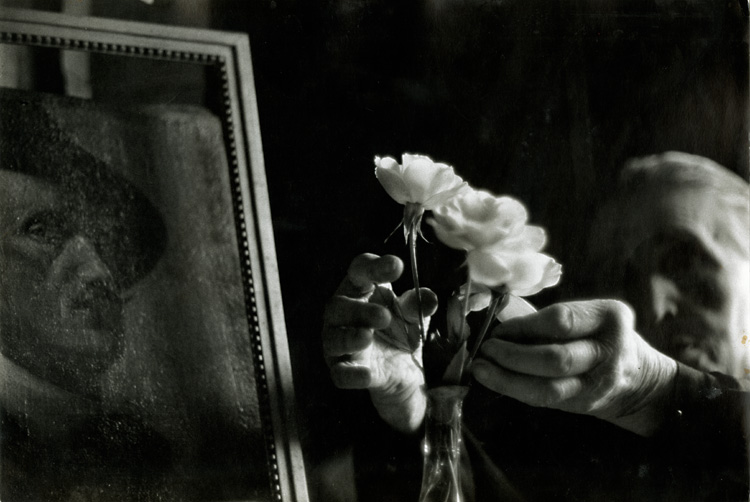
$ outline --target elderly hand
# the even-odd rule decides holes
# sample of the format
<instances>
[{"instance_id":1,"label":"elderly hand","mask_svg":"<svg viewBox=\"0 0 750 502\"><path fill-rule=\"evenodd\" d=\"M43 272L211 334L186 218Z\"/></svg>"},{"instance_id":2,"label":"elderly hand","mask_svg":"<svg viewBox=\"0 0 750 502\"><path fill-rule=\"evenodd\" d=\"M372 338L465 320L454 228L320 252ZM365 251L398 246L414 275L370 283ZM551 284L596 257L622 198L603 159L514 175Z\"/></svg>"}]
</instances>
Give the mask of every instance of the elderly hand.
<instances>
[{"instance_id":1,"label":"elderly hand","mask_svg":"<svg viewBox=\"0 0 750 502\"><path fill-rule=\"evenodd\" d=\"M364 254L355 258L350 265L347 275L326 307L324 314L323 341L324 353L335 386L348 389L368 389L372 400L381 417L393 427L403 432L413 432L419 428L424 416L426 402L422 389L424 379L421 367L421 342L418 325L418 307L413 290L397 298L388 284L400 277L404 265L398 257ZM437 308L437 298L430 290L422 288L421 293L424 316L431 316Z\"/></svg>"},{"instance_id":2,"label":"elderly hand","mask_svg":"<svg viewBox=\"0 0 750 502\"><path fill-rule=\"evenodd\" d=\"M654 349L635 332L633 314L623 303L609 300L594 300L553 305L534 314L506 321L493 331L492 338L485 342L473 367L474 377L488 388L533 406L551 407L570 412L592 415L644 436L652 435L663 420L662 406L672 387L676 372L676 362Z\"/></svg>"}]
</instances>

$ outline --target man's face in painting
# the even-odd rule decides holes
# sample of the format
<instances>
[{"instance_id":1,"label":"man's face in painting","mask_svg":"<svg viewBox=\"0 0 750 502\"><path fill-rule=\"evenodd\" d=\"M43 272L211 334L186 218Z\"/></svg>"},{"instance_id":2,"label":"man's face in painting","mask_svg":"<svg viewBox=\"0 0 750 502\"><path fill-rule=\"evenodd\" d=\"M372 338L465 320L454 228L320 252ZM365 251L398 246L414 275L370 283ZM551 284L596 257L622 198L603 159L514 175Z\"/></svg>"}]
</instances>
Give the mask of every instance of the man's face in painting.
<instances>
[{"instance_id":1,"label":"man's face in painting","mask_svg":"<svg viewBox=\"0 0 750 502\"><path fill-rule=\"evenodd\" d=\"M49 181L14 171L0 170L0 350L4 356L35 375L68 390L85 394L94 394L100 377L121 354L123 342L123 304L108 267L101 259L88 231L90 210Z\"/></svg>"},{"instance_id":2,"label":"man's face in painting","mask_svg":"<svg viewBox=\"0 0 750 502\"><path fill-rule=\"evenodd\" d=\"M643 195L636 207L640 207L637 217L650 222L648 235L643 235L642 240L630 262L626 279L625 297L635 309L639 332L660 351L688 365L704 371L717 371L740 378L750 372L750 305L750 259L748 255L749 228L737 209L726 206L716 194L703 189L672 187Z\"/></svg>"}]
</instances>

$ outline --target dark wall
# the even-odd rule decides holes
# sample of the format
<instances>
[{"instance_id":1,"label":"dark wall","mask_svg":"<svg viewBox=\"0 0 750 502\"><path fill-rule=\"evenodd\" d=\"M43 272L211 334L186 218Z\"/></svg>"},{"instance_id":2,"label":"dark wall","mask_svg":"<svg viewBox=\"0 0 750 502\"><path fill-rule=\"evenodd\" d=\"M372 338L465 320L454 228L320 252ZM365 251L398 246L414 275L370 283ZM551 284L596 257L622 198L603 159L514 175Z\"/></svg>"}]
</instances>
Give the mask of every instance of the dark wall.
<instances>
[{"instance_id":1,"label":"dark wall","mask_svg":"<svg viewBox=\"0 0 750 502\"><path fill-rule=\"evenodd\" d=\"M472 183L522 199L528 206L533 220L549 228L549 251L565 265L562 286L534 300L540 304L586 292L576 291L576 264L591 211L610 190L619 168L628 157L676 149L706 155L748 178L748 131L747 4L740 1L718 2L712 0L599 2L594 0L429 2L365 1L294 2L290 1L254 2L248 14L243 2L226 1L215 10L215 25L250 33L283 292L300 405L305 412L307 453L312 465L346 444L347 436L368 426L359 413L367 406L366 396L332 389L322 360L319 336L323 304L343 275L351 257L363 251L406 253L399 238L383 241L400 219L400 208L383 193L373 175L372 156L419 152L450 163ZM449 256L424 265L427 270L454 270L456 257Z\"/></svg>"}]
</instances>

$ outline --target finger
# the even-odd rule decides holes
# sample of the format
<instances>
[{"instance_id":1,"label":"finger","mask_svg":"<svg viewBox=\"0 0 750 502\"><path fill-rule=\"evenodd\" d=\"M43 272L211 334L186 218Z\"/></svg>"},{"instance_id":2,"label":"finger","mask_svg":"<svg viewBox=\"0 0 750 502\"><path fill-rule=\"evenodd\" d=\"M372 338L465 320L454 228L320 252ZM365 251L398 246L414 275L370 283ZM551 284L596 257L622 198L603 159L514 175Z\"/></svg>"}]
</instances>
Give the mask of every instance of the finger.
<instances>
[{"instance_id":1,"label":"finger","mask_svg":"<svg viewBox=\"0 0 750 502\"><path fill-rule=\"evenodd\" d=\"M547 378L535 376L522 375L502 368L482 359L477 359L472 366L472 372L476 380L486 387L500 394L508 396L532 406L557 408L561 406L564 402L577 396L583 390L583 380L579 377Z\"/></svg>"},{"instance_id":2,"label":"finger","mask_svg":"<svg viewBox=\"0 0 750 502\"><path fill-rule=\"evenodd\" d=\"M387 255L382 257L372 254L363 254L356 257L350 265L346 277L337 289L336 294L356 298L364 298L373 291L376 284L389 283L399 278L403 270L403 262L395 256Z\"/></svg>"},{"instance_id":3,"label":"finger","mask_svg":"<svg viewBox=\"0 0 750 502\"><path fill-rule=\"evenodd\" d=\"M590 337L600 332L607 327L628 327L632 330L633 322L633 315L629 308L620 302L608 300L594 300L556 304L542 309L536 313L507 320L494 330L491 336L516 341L551 341Z\"/></svg>"},{"instance_id":4,"label":"finger","mask_svg":"<svg viewBox=\"0 0 750 502\"><path fill-rule=\"evenodd\" d=\"M390 323L391 319L391 315L387 308L381 305L363 302L344 296L334 296L329 302L324 312L324 324L326 328L349 327L356 327L378 329L385 329Z\"/></svg>"},{"instance_id":5,"label":"finger","mask_svg":"<svg viewBox=\"0 0 750 502\"><path fill-rule=\"evenodd\" d=\"M481 357L485 358L503 368L521 374L545 377L560 377L580 375L589 371L603 359L603 350L601 344L592 339L579 339L568 343L536 345L521 344L495 338L486 341L482 346L480 351Z\"/></svg>"},{"instance_id":6,"label":"finger","mask_svg":"<svg viewBox=\"0 0 750 502\"><path fill-rule=\"evenodd\" d=\"M332 365L330 373L332 381L336 387L344 389L367 389L371 382L371 371L369 367L360 364L349 362L340 362Z\"/></svg>"},{"instance_id":7,"label":"finger","mask_svg":"<svg viewBox=\"0 0 750 502\"><path fill-rule=\"evenodd\" d=\"M398 298L398 302L400 309L400 313L405 320L412 323L416 323L419 321L420 307L421 302L421 311L423 317L430 317L436 312L438 305L438 299L436 294L428 288L420 288L418 298L416 289L409 290Z\"/></svg>"},{"instance_id":8,"label":"finger","mask_svg":"<svg viewBox=\"0 0 750 502\"><path fill-rule=\"evenodd\" d=\"M329 328L323 331L323 348L325 357L334 357L359 352L367 348L373 342L373 330L368 328Z\"/></svg>"}]
</instances>

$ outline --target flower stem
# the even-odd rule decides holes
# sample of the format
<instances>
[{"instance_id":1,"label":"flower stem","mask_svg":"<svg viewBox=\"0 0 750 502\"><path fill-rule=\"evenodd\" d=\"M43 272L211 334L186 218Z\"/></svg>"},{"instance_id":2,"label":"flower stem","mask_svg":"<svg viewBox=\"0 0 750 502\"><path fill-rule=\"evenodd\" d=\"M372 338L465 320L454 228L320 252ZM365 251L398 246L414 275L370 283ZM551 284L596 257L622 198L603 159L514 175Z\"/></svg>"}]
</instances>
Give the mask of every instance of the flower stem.
<instances>
[{"instance_id":1,"label":"flower stem","mask_svg":"<svg viewBox=\"0 0 750 502\"><path fill-rule=\"evenodd\" d=\"M505 300L507 296L507 291L492 291L492 298L486 312L486 317L476 340L465 362L462 374L465 374L477 353L489 328L492 321L500 309L505 306Z\"/></svg>"},{"instance_id":2,"label":"flower stem","mask_svg":"<svg viewBox=\"0 0 750 502\"><path fill-rule=\"evenodd\" d=\"M418 316L420 335L424 345L427 341L427 334L426 334L422 301L418 274L416 248L418 232L418 225L411 225L409 229L408 236L411 268L412 274L413 284L416 291L417 304L418 308Z\"/></svg>"},{"instance_id":3,"label":"flower stem","mask_svg":"<svg viewBox=\"0 0 750 502\"><path fill-rule=\"evenodd\" d=\"M462 312L463 316L463 320L461 326L461 331L460 336L462 341L466 341L469 335L464 333L467 329L466 319L469 313L469 305L471 293L472 283L471 277L467 275L467 279Z\"/></svg>"}]
</instances>

